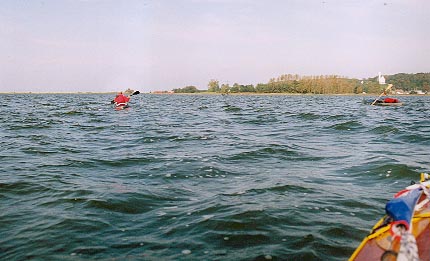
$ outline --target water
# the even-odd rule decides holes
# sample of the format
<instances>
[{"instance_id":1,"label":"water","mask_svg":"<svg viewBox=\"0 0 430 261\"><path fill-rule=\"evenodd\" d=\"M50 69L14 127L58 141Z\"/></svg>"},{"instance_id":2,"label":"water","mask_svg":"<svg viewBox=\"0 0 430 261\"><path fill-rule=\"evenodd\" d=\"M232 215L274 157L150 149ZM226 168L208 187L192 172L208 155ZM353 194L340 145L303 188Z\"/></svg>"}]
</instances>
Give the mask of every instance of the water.
<instances>
[{"instance_id":1,"label":"water","mask_svg":"<svg viewBox=\"0 0 430 261\"><path fill-rule=\"evenodd\" d=\"M110 106L110 95L0 95L3 102L0 113L1 168L0 183L0 260L302 260L346 260L383 213L385 202L412 180L418 180L420 171L429 171L430 127L428 96L400 97L406 104L401 107L381 107L364 105L360 96L289 96L141 95L133 96L130 110L116 111Z\"/></svg>"}]
</instances>

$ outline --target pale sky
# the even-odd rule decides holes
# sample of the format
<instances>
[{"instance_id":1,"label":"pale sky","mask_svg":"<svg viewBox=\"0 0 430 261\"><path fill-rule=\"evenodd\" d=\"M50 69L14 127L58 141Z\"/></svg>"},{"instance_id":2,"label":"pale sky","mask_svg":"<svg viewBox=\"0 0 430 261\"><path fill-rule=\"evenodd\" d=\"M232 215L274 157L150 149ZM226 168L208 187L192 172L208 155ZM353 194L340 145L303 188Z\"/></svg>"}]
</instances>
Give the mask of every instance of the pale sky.
<instances>
[{"instance_id":1,"label":"pale sky","mask_svg":"<svg viewBox=\"0 0 430 261\"><path fill-rule=\"evenodd\" d=\"M255 84L268 82L270 78L283 74L320 75L334 74L354 78L375 77L380 71L384 74L430 72L430 1L426 0L210 0L0 0L0 92L66 92L83 91L96 92L124 90L129 88L145 92L181 88L192 85L205 90L210 79L216 79L223 83Z\"/></svg>"}]
</instances>

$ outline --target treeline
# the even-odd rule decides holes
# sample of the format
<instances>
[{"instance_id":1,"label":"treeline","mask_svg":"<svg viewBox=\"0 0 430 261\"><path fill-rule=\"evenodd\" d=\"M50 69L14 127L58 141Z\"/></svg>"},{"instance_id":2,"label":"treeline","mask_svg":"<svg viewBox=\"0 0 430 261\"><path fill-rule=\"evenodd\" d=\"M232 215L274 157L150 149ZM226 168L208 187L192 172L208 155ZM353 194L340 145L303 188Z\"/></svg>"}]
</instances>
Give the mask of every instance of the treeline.
<instances>
[{"instance_id":1,"label":"treeline","mask_svg":"<svg viewBox=\"0 0 430 261\"><path fill-rule=\"evenodd\" d=\"M258 84L255 88L256 92L265 93L289 93L312 94L333 94L356 93L360 93L369 89L380 88L371 82L367 82L362 84L358 80L342 77L335 75L307 76L291 75L280 75L279 77L270 79L268 83L264 84Z\"/></svg>"},{"instance_id":2,"label":"treeline","mask_svg":"<svg viewBox=\"0 0 430 261\"><path fill-rule=\"evenodd\" d=\"M205 91L198 90L197 87L193 86L187 86L183 88L173 89L174 94L175 93L194 93L203 92Z\"/></svg>"},{"instance_id":3,"label":"treeline","mask_svg":"<svg viewBox=\"0 0 430 261\"><path fill-rule=\"evenodd\" d=\"M421 90L425 92L430 92L430 73L420 73L414 74L398 73L400 74L391 75L384 77L386 78L386 82L393 84L395 88L410 92L413 91Z\"/></svg>"},{"instance_id":4,"label":"treeline","mask_svg":"<svg viewBox=\"0 0 430 261\"><path fill-rule=\"evenodd\" d=\"M387 86L378 84L378 77L375 77L362 80L356 79L350 79L345 77L334 75L306 76L302 76L295 74L286 74L278 77L270 79L268 83L260 83L256 85L244 85L236 83L231 86L228 84L220 84L218 80L211 79L208 84L208 92L223 93L286 93L309 94L348 94L371 93L380 93ZM393 85L393 89L402 89L406 91L417 90L430 91L430 73L406 74L401 74L386 76L386 82ZM197 89L195 86L188 86L183 88L172 90L176 93L189 93L206 92Z\"/></svg>"}]
</instances>

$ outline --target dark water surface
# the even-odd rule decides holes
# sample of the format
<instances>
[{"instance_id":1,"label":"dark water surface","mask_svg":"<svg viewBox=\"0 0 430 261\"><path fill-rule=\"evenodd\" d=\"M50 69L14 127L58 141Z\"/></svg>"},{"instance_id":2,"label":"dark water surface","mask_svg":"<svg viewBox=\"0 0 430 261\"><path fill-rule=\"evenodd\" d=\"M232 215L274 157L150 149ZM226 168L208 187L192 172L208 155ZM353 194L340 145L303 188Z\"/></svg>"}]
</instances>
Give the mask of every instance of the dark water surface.
<instances>
[{"instance_id":1,"label":"dark water surface","mask_svg":"<svg viewBox=\"0 0 430 261\"><path fill-rule=\"evenodd\" d=\"M113 98L108 95L1 95L0 152L0 260L271 260L346 260L373 225L384 213L384 205L396 192L419 178L418 172L430 170L430 96L399 97L407 104L401 107L381 107L364 105L360 96L246 96L140 95L133 97L130 110L115 111L108 102Z\"/></svg>"}]
</instances>

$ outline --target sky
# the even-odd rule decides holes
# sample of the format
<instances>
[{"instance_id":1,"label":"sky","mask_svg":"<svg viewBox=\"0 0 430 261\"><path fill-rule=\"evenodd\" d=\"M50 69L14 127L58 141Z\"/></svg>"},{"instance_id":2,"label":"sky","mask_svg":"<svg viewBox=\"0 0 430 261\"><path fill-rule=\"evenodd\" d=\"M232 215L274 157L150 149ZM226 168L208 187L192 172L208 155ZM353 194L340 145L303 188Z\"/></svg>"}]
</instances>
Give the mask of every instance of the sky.
<instances>
[{"instance_id":1,"label":"sky","mask_svg":"<svg viewBox=\"0 0 430 261\"><path fill-rule=\"evenodd\" d=\"M212 78L223 84L253 84L264 83L283 74L316 75L336 75L359 79L377 76L379 71L383 74L430 72L430 1L426 0L180 0L0 0L0 92L103 92L123 90L128 88L145 92L194 86L204 91Z\"/></svg>"}]
</instances>

